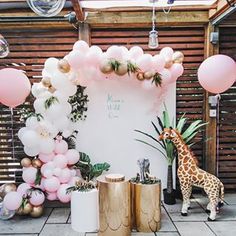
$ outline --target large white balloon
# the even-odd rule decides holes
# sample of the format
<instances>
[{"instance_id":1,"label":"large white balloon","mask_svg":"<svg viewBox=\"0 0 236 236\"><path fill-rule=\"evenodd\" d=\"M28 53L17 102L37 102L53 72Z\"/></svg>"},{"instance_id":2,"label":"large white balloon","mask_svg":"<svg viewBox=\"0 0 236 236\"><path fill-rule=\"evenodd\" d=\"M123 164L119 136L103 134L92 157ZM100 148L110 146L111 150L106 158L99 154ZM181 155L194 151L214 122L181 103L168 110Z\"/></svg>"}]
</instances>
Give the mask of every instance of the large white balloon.
<instances>
[{"instance_id":1,"label":"large white balloon","mask_svg":"<svg viewBox=\"0 0 236 236\"><path fill-rule=\"evenodd\" d=\"M48 58L45 62L44 65L44 69L49 73L53 73L57 67L59 60L55 58L51 57L52 58Z\"/></svg>"},{"instance_id":2,"label":"large white balloon","mask_svg":"<svg viewBox=\"0 0 236 236\"><path fill-rule=\"evenodd\" d=\"M28 118L27 117L26 123L26 127L31 128L29 129L34 129L38 128L39 124L39 122L37 118L38 117L32 116Z\"/></svg>"},{"instance_id":3,"label":"large white balloon","mask_svg":"<svg viewBox=\"0 0 236 236\"><path fill-rule=\"evenodd\" d=\"M33 157L39 154L39 146L31 147L24 146L24 151L26 155Z\"/></svg>"},{"instance_id":4,"label":"large white balloon","mask_svg":"<svg viewBox=\"0 0 236 236\"><path fill-rule=\"evenodd\" d=\"M25 146L29 147L33 147L37 146L37 145L39 141L39 137L37 133L33 130L28 130L26 131L22 134L21 141Z\"/></svg>"},{"instance_id":5,"label":"large white balloon","mask_svg":"<svg viewBox=\"0 0 236 236\"><path fill-rule=\"evenodd\" d=\"M49 153L53 152L54 148L55 148L55 144L54 140L49 138L44 138L46 139L41 139L40 142L40 152L46 154L51 154Z\"/></svg>"},{"instance_id":6,"label":"large white balloon","mask_svg":"<svg viewBox=\"0 0 236 236\"><path fill-rule=\"evenodd\" d=\"M36 114L37 113L43 114L45 111L45 103L46 99L44 98L37 98L34 102L33 106L35 110Z\"/></svg>"}]
</instances>

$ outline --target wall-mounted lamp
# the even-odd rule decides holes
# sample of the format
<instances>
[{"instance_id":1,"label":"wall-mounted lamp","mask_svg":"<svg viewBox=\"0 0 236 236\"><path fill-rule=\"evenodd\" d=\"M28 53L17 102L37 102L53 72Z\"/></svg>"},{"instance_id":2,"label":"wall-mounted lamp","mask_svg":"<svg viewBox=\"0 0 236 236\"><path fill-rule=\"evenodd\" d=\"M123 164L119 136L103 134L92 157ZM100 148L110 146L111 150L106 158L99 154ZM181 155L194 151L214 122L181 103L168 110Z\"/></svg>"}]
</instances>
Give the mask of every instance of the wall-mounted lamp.
<instances>
[{"instance_id":1,"label":"wall-mounted lamp","mask_svg":"<svg viewBox=\"0 0 236 236\"><path fill-rule=\"evenodd\" d=\"M2 35L0 33L0 58L4 58L7 57L10 51L9 49L9 45L8 43Z\"/></svg>"},{"instance_id":2,"label":"wall-mounted lamp","mask_svg":"<svg viewBox=\"0 0 236 236\"><path fill-rule=\"evenodd\" d=\"M155 12L155 3L159 0L150 0L151 3L153 3L152 19L152 29L149 33L149 40L148 47L152 49L154 49L158 47L159 46L158 37L158 33L155 29L155 23L156 19Z\"/></svg>"}]
</instances>

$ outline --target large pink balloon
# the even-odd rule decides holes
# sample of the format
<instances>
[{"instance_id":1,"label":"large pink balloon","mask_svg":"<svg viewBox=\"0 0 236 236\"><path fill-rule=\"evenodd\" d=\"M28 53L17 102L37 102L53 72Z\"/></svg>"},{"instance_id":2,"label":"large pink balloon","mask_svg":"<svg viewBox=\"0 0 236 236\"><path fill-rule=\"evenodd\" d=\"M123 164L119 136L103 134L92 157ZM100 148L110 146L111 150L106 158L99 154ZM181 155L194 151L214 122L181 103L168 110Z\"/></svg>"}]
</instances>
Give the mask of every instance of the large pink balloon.
<instances>
[{"instance_id":1,"label":"large pink balloon","mask_svg":"<svg viewBox=\"0 0 236 236\"><path fill-rule=\"evenodd\" d=\"M27 183L23 183L19 185L17 189L17 191L22 197L27 195L29 189L31 189L31 186Z\"/></svg>"},{"instance_id":2,"label":"large pink balloon","mask_svg":"<svg viewBox=\"0 0 236 236\"><path fill-rule=\"evenodd\" d=\"M183 74L184 70L183 66L181 65L183 64L175 63L169 68L169 69L172 75L172 79L174 83L177 79L179 77Z\"/></svg>"},{"instance_id":3,"label":"large pink balloon","mask_svg":"<svg viewBox=\"0 0 236 236\"><path fill-rule=\"evenodd\" d=\"M5 197L3 201L4 206L9 210L17 210L21 205L22 201L22 197L20 193L13 191L14 192L9 192Z\"/></svg>"},{"instance_id":4,"label":"large pink balloon","mask_svg":"<svg viewBox=\"0 0 236 236\"><path fill-rule=\"evenodd\" d=\"M70 165L73 165L79 161L80 157L80 156L79 152L75 149L69 149L66 153L65 155L68 161L69 166Z\"/></svg>"},{"instance_id":5,"label":"large pink balloon","mask_svg":"<svg viewBox=\"0 0 236 236\"><path fill-rule=\"evenodd\" d=\"M29 202L34 206L38 206L42 204L43 204L43 203L45 200L45 196L43 192L36 191L32 191L31 195L30 196Z\"/></svg>"},{"instance_id":6,"label":"large pink balloon","mask_svg":"<svg viewBox=\"0 0 236 236\"><path fill-rule=\"evenodd\" d=\"M45 190L49 192L53 192L57 191L60 186L60 180L59 182L58 178L54 177L52 177L48 179L45 179L44 184Z\"/></svg>"},{"instance_id":7,"label":"large pink balloon","mask_svg":"<svg viewBox=\"0 0 236 236\"><path fill-rule=\"evenodd\" d=\"M10 68L7 68L0 70L0 102L5 105L10 107L13 108L24 103L25 99L26 99L30 92L31 88L30 82L27 76L21 71L16 69Z\"/></svg>"},{"instance_id":8,"label":"large pink balloon","mask_svg":"<svg viewBox=\"0 0 236 236\"><path fill-rule=\"evenodd\" d=\"M68 149L68 145L66 141L64 140L56 140L55 143L55 147L54 152L57 154L62 154L66 153Z\"/></svg>"},{"instance_id":9,"label":"large pink balloon","mask_svg":"<svg viewBox=\"0 0 236 236\"><path fill-rule=\"evenodd\" d=\"M29 168L24 168L22 173L22 177L25 182L29 184L34 184L34 183L36 179L37 169L33 167L27 167Z\"/></svg>"},{"instance_id":10,"label":"large pink balloon","mask_svg":"<svg viewBox=\"0 0 236 236\"><path fill-rule=\"evenodd\" d=\"M64 203L70 202L71 198L71 193L68 193L67 195L66 191L68 187L69 189L70 185L66 184L62 184L59 188L57 192L57 196L60 201Z\"/></svg>"},{"instance_id":11,"label":"large pink balloon","mask_svg":"<svg viewBox=\"0 0 236 236\"><path fill-rule=\"evenodd\" d=\"M40 152L38 157L42 162L46 163L52 161L55 156L55 154L53 153L47 154L41 153Z\"/></svg>"},{"instance_id":12,"label":"large pink balloon","mask_svg":"<svg viewBox=\"0 0 236 236\"><path fill-rule=\"evenodd\" d=\"M210 57L203 61L198 70L198 78L199 82L203 88L212 93L221 93L225 91L231 87L234 83L236 79L236 64L234 60L228 56L219 54L220 55L215 55Z\"/></svg>"}]
</instances>

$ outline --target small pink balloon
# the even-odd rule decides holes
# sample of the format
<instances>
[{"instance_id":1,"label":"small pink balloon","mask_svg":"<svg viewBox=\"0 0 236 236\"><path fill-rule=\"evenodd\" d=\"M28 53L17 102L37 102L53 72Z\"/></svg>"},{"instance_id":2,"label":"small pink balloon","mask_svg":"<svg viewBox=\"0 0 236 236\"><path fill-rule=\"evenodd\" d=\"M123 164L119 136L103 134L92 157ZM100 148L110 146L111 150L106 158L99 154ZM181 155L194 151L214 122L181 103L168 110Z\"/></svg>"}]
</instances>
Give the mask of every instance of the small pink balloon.
<instances>
[{"instance_id":1,"label":"small pink balloon","mask_svg":"<svg viewBox=\"0 0 236 236\"><path fill-rule=\"evenodd\" d=\"M3 201L4 207L8 209L9 210L17 210L21 205L22 201L22 197L20 193L13 191L8 193L7 192L6 196L5 196Z\"/></svg>"},{"instance_id":2,"label":"small pink balloon","mask_svg":"<svg viewBox=\"0 0 236 236\"><path fill-rule=\"evenodd\" d=\"M102 51L100 47L96 46L91 46L89 49L88 54L87 52L85 60L88 65L98 67L100 63L103 51L102 53Z\"/></svg>"},{"instance_id":3,"label":"small pink balloon","mask_svg":"<svg viewBox=\"0 0 236 236\"><path fill-rule=\"evenodd\" d=\"M172 57L174 52L172 48L170 47L165 47L161 49L160 54L162 56L166 59L171 59Z\"/></svg>"},{"instance_id":4,"label":"small pink balloon","mask_svg":"<svg viewBox=\"0 0 236 236\"><path fill-rule=\"evenodd\" d=\"M63 168L67 167L68 161L65 155L59 154L57 154L54 159L53 162L55 166L62 169Z\"/></svg>"},{"instance_id":5,"label":"small pink balloon","mask_svg":"<svg viewBox=\"0 0 236 236\"><path fill-rule=\"evenodd\" d=\"M107 58L111 58L116 59L119 61L123 59L123 52L121 47L114 45L108 48L106 53L107 57Z\"/></svg>"},{"instance_id":6,"label":"small pink balloon","mask_svg":"<svg viewBox=\"0 0 236 236\"><path fill-rule=\"evenodd\" d=\"M51 201L57 200L57 192L52 192L47 194L47 199Z\"/></svg>"},{"instance_id":7,"label":"small pink balloon","mask_svg":"<svg viewBox=\"0 0 236 236\"><path fill-rule=\"evenodd\" d=\"M60 182L59 179L53 176L54 177L48 178L50 179L45 179L44 186L46 191L50 192L54 192L57 191L60 186Z\"/></svg>"},{"instance_id":8,"label":"small pink balloon","mask_svg":"<svg viewBox=\"0 0 236 236\"><path fill-rule=\"evenodd\" d=\"M45 191L44 183L46 178L42 177L41 180L40 184L38 185L36 185L36 187L42 189L40 190Z\"/></svg>"},{"instance_id":9,"label":"small pink balloon","mask_svg":"<svg viewBox=\"0 0 236 236\"><path fill-rule=\"evenodd\" d=\"M71 172L71 176L74 177L76 176L76 170L75 169L71 169L70 172Z\"/></svg>"},{"instance_id":10,"label":"small pink balloon","mask_svg":"<svg viewBox=\"0 0 236 236\"><path fill-rule=\"evenodd\" d=\"M163 69L160 73L162 80L162 84L165 85L169 84L173 82L172 80L172 76L169 70L167 69Z\"/></svg>"},{"instance_id":11,"label":"small pink balloon","mask_svg":"<svg viewBox=\"0 0 236 236\"><path fill-rule=\"evenodd\" d=\"M29 184L34 184L34 183L36 179L37 169L33 167L27 167L29 168L24 168L22 172L22 177L25 182Z\"/></svg>"},{"instance_id":12,"label":"small pink balloon","mask_svg":"<svg viewBox=\"0 0 236 236\"><path fill-rule=\"evenodd\" d=\"M45 171L44 169L43 176L46 178L51 178L53 175L53 171L50 169L46 169Z\"/></svg>"},{"instance_id":13,"label":"small pink balloon","mask_svg":"<svg viewBox=\"0 0 236 236\"><path fill-rule=\"evenodd\" d=\"M84 56L81 52L77 51L71 51L68 55L68 56L67 60L73 70L78 70L82 68L83 68L84 64Z\"/></svg>"},{"instance_id":14,"label":"small pink balloon","mask_svg":"<svg viewBox=\"0 0 236 236\"><path fill-rule=\"evenodd\" d=\"M57 177L61 175L62 169L57 167L57 169L56 167L53 171L53 175L57 176Z\"/></svg>"},{"instance_id":15,"label":"small pink balloon","mask_svg":"<svg viewBox=\"0 0 236 236\"><path fill-rule=\"evenodd\" d=\"M152 57L150 54L145 54L143 55L137 59L137 64L138 66L143 72L148 71L153 68L153 64Z\"/></svg>"},{"instance_id":16,"label":"small pink balloon","mask_svg":"<svg viewBox=\"0 0 236 236\"><path fill-rule=\"evenodd\" d=\"M70 185L66 184L62 184L59 188L57 192L57 196L60 201L64 203L66 203L70 202L71 198L71 193L68 193L67 195L66 191L68 187L69 189Z\"/></svg>"},{"instance_id":17,"label":"small pink balloon","mask_svg":"<svg viewBox=\"0 0 236 236\"><path fill-rule=\"evenodd\" d=\"M85 53L89 50L89 46L88 45L85 41L81 40L78 40L73 46L73 50L78 51L82 52L80 53Z\"/></svg>"},{"instance_id":18,"label":"small pink balloon","mask_svg":"<svg viewBox=\"0 0 236 236\"><path fill-rule=\"evenodd\" d=\"M62 169L61 173L58 178L61 184L62 183L68 183L70 181L71 177L71 173L70 169L66 168Z\"/></svg>"},{"instance_id":19,"label":"small pink balloon","mask_svg":"<svg viewBox=\"0 0 236 236\"><path fill-rule=\"evenodd\" d=\"M55 167L54 163L51 161L50 162L46 162L48 163L42 165L40 170L42 174L43 175L45 174L43 173L47 170L51 170L52 172Z\"/></svg>"},{"instance_id":20,"label":"small pink balloon","mask_svg":"<svg viewBox=\"0 0 236 236\"><path fill-rule=\"evenodd\" d=\"M164 69L165 63L165 58L161 55L156 55L151 59L153 60L153 64L151 65L153 65L153 69L158 72L162 71Z\"/></svg>"},{"instance_id":21,"label":"small pink balloon","mask_svg":"<svg viewBox=\"0 0 236 236\"><path fill-rule=\"evenodd\" d=\"M56 140L55 143L55 147L54 152L57 154L62 154L66 153L68 149L68 145L66 141L64 140Z\"/></svg>"},{"instance_id":22,"label":"small pink balloon","mask_svg":"<svg viewBox=\"0 0 236 236\"><path fill-rule=\"evenodd\" d=\"M29 201L33 206L38 206L44 203L45 199L45 196L43 192L37 191L32 191L30 196Z\"/></svg>"},{"instance_id":23,"label":"small pink balloon","mask_svg":"<svg viewBox=\"0 0 236 236\"><path fill-rule=\"evenodd\" d=\"M73 165L79 161L80 157L80 156L79 152L75 149L69 149L66 153L65 155L68 161L69 166L70 165Z\"/></svg>"},{"instance_id":24,"label":"small pink balloon","mask_svg":"<svg viewBox=\"0 0 236 236\"><path fill-rule=\"evenodd\" d=\"M41 153L40 152L38 157L42 162L46 163L52 161L55 156L55 154L53 153L47 154Z\"/></svg>"},{"instance_id":25,"label":"small pink balloon","mask_svg":"<svg viewBox=\"0 0 236 236\"><path fill-rule=\"evenodd\" d=\"M27 183L23 183L19 185L17 189L17 191L22 197L27 195L29 189L31 189L31 186Z\"/></svg>"},{"instance_id":26,"label":"small pink balloon","mask_svg":"<svg viewBox=\"0 0 236 236\"><path fill-rule=\"evenodd\" d=\"M133 59L137 60L137 59L143 55L143 53L144 53L142 48L138 46L134 46L129 49L130 58Z\"/></svg>"},{"instance_id":27,"label":"small pink balloon","mask_svg":"<svg viewBox=\"0 0 236 236\"><path fill-rule=\"evenodd\" d=\"M220 55L215 55L210 57L203 61L198 70L198 78L199 82L203 88L212 93L221 93L225 91L231 87L234 83L236 79L236 64L234 60L228 56L219 54Z\"/></svg>"},{"instance_id":28,"label":"small pink balloon","mask_svg":"<svg viewBox=\"0 0 236 236\"><path fill-rule=\"evenodd\" d=\"M183 65L178 63L174 63L169 69L172 75L173 82L175 82L177 78L181 76L183 74L184 70Z\"/></svg>"},{"instance_id":29,"label":"small pink balloon","mask_svg":"<svg viewBox=\"0 0 236 236\"><path fill-rule=\"evenodd\" d=\"M21 71L16 69L10 68L0 69L0 102L3 104L12 108L16 107L21 104L25 102L25 100L30 93L31 87L30 81L29 80L27 76Z\"/></svg>"}]
</instances>

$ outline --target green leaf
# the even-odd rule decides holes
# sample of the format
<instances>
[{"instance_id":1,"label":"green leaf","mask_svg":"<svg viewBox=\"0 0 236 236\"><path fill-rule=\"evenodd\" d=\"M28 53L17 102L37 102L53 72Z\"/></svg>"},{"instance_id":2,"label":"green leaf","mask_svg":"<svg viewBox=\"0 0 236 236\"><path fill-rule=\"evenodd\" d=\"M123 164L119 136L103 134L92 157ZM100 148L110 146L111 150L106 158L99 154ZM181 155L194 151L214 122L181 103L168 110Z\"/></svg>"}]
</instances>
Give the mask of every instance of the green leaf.
<instances>
[{"instance_id":1,"label":"green leaf","mask_svg":"<svg viewBox=\"0 0 236 236\"><path fill-rule=\"evenodd\" d=\"M202 120L197 120L193 122L185 131L182 135L182 137L185 141L190 135L191 137L192 133L198 130L202 127L208 124L209 123L202 123L201 124Z\"/></svg>"},{"instance_id":2,"label":"green leaf","mask_svg":"<svg viewBox=\"0 0 236 236\"><path fill-rule=\"evenodd\" d=\"M185 116L183 115L178 122L176 127L179 132L182 133L182 130L185 124L186 124L187 118L183 117Z\"/></svg>"},{"instance_id":3,"label":"green leaf","mask_svg":"<svg viewBox=\"0 0 236 236\"><path fill-rule=\"evenodd\" d=\"M159 131L159 130L155 124L154 122L151 122L154 128L158 135L162 134L161 133L161 131ZM166 147L164 140L162 140L158 142L161 142L163 145L164 150Z\"/></svg>"},{"instance_id":4,"label":"green leaf","mask_svg":"<svg viewBox=\"0 0 236 236\"><path fill-rule=\"evenodd\" d=\"M99 176L104 172L102 171L108 171L110 167L111 166L107 163L106 162L102 163L99 163L95 164L92 168L92 174L91 179L95 178Z\"/></svg>"},{"instance_id":5,"label":"green leaf","mask_svg":"<svg viewBox=\"0 0 236 236\"><path fill-rule=\"evenodd\" d=\"M91 161L89 156L86 154L82 152L79 152L80 156L80 161L78 162L82 162L85 163L90 164Z\"/></svg>"}]
</instances>

